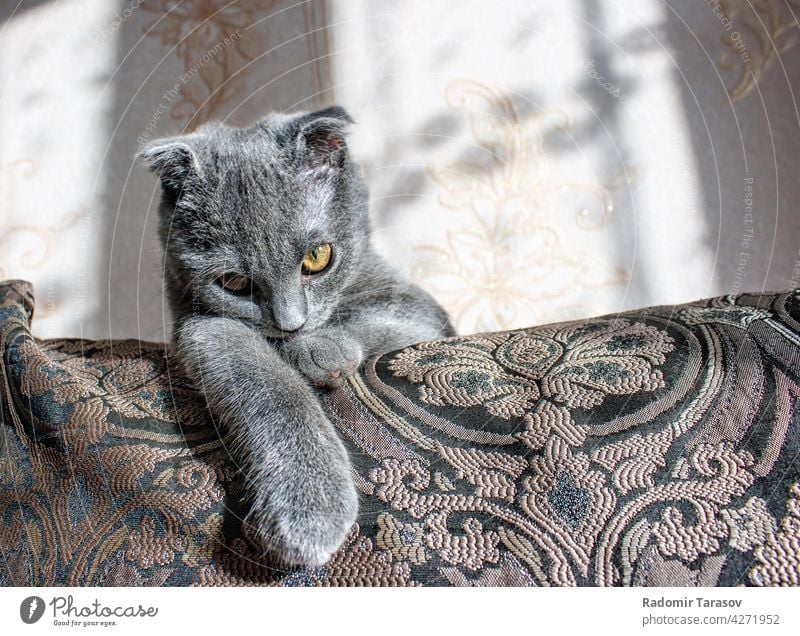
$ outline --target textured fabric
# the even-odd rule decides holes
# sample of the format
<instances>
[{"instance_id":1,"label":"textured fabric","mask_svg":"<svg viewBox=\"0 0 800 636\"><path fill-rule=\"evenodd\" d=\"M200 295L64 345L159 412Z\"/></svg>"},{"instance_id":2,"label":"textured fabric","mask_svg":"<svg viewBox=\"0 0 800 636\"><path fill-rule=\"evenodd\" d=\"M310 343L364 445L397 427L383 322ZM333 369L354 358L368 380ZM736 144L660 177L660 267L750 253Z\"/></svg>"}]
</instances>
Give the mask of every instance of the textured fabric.
<instances>
[{"instance_id":1,"label":"textured fabric","mask_svg":"<svg viewBox=\"0 0 800 636\"><path fill-rule=\"evenodd\" d=\"M242 483L200 395L171 363L166 345L131 341L37 340L31 337L32 289L23 282L0 285L0 341L2 345L2 444L0 452L0 582L7 585L238 585L800 585L800 430L796 408L800 362L800 299L797 293L731 297L529 329L426 342L373 360L341 390L325 394L325 406L350 450L361 497L360 516L345 545L324 568L282 570L259 558L243 529Z\"/></svg>"}]
</instances>

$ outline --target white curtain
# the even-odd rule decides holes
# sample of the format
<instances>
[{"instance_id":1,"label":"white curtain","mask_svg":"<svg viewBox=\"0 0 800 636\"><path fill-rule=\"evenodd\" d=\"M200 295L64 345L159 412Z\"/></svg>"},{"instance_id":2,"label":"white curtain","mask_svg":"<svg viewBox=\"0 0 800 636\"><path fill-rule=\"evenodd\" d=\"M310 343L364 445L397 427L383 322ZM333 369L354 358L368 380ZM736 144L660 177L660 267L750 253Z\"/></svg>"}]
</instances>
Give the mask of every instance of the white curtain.
<instances>
[{"instance_id":1,"label":"white curtain","mask_svg":"<svg viewBox=\"0 0 800 636\"><path fill-rule=\"evenodd\" d=\"M358 121L350 142L370 181L375 239L380 251L444 303L461 333L519 327L716 295L800 286L800 187L793 153L800 143L798 27L798 0L696 0L420 1L361 0L310 2L203 0L48 0L22 3L0 1L0 278L24 278L35 282L38 297L35 331L39 336L133 337L159 341L170 334L155 227L155 181L132 157L143 140L182 131L214 117L244 125L270 110L310 109L338 102Z\"/></svg>"}]
</instances>

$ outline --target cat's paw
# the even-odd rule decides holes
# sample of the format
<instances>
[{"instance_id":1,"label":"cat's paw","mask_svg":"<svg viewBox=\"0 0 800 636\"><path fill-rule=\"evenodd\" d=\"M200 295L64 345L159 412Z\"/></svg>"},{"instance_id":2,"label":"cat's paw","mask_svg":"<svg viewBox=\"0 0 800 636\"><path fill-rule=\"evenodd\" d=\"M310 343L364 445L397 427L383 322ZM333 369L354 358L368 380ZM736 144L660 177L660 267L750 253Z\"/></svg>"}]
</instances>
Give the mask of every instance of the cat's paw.
<instances>
[{"instance_id":1,"label":"cat's paw","mask_svg":"<svg viewBox=\"0 0 800 636\"><path fill-rule=\"evenodd\" d=\"M322 470L313 480L285 481L254 504L245 522L248 535L267 553L286 565L321 566L328 562L334 553L342 544L356 520L358 511L358 496L351 476L336 470L330 471Z\"/></svg>"},{"instance_id":2,"label":"cat's paw","mask_svg":"<svg viewBox=\"0 0 800 636\"><path fill-rule=\"evenodd\" d=\"M315 385L334 387L340 385L343 380L354 373L363 360L362 348L358 342L346 334L336 330L322 330L298 338L285 345L285 350L294 365Z\"/></svg>"}]
</instances>

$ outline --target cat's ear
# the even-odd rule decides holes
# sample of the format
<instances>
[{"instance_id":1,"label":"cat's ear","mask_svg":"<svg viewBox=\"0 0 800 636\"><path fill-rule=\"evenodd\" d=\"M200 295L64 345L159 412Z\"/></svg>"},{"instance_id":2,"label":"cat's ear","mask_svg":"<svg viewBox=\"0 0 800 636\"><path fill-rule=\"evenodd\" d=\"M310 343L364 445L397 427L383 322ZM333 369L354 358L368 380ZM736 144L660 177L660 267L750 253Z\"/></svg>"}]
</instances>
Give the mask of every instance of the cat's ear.
<instances>
[{"instance_id":1,"label":"cat's ear","mask_svg":"<svg viewBox=\"0 0 800 636\"><path fill-rule=\"evenodd\" d=\"M138 156L159 178L165 193L178 196L190 180L200 177L200 165L194 152L186 141L180 138L156 140L146 145L139 151Z\"/></svg>"},{"instance_id":2,"label":"cat's ear","mask_svg":"<svg viewBox=\"0 0 800 636\"><path fill-rule=\"evenodd\" d=\"M355 122L343 107L337 106L332 106L324 109L303 115L299 120L298 149L308 170L315 172L324 172L341 167L347 152L345 137L348 127Z\"/></svg>"}]
</instances>

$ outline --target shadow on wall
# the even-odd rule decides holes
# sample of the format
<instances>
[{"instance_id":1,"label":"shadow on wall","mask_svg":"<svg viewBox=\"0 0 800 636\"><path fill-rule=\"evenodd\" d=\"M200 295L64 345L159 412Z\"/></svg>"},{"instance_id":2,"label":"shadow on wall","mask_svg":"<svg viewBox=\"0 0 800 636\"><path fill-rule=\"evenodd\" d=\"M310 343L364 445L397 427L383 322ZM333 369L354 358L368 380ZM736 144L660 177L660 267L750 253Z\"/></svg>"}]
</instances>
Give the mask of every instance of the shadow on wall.
<instances>
[{"instance_id":1,"label":"shadow on wall","mask_svg":"<svg viewBox=\"0 0 800 636\"><path fill-rule=\"evenodd\" d=\"M543 80L537 77L514 89L454 76L444 93L451 110L435 114L409 134L387 143L379 138L374 146L379 149L365 165L368 174L390 169L394 177L382 181L390 184L382 197L374 200L372 212L379 233L392 238L405 222L407 209L417 198L429 202L426 217L440 219L443 230L441 240L414 245L412 276L444 303L460 332L465 333L522 327L597 313L595 298L590 298L596 289L618 286L621 294L632 264L625 262L633 250L635 238L609 231L604 245L582 246L573 239L590 223L605 226L609 193L603 184L571 183L562 168L573 158L588 159L605 179L624 173L631 161L627 153L621 111L625 104L585 74L572 89L591 116L565 128L559 118L558 103L530 88ZM582 2L584 23L597 26L597 31L586 28L589 56L627 96L634 96L638 88L636 78L616 76L608 59L608 41L601 38L604 16L597 1ZM404 102L392 82L397 64L390 56L372 91L388 104ZM420 162L443 144L455 146L455 155L443 165ZM638 298L649 294L646 276L639 276L626 292ZM633 209L631 188L615 191L626 209ZM389 130L402 130L402 126L390 120L391 108L380 122ZM559 175L545 174L541 166L558 162L562 169ZM522 26L517 42L531 36L530 30ZM600 165L591 157L609 157ZM427 229L413 232L427 236Z\"/></svg>"},{"instance_id":2,"label":"shadow on wall","mask_svg":"<svg viewBox=\"0 0 800 636\"><path fill-rule=\"evenodd\" d=\"M0 4L0 33L2 33L2 24L13 18L17 17L21 14L35 8L48 3L50 0L26 0L24 3L17 0L3 0Z\"/></svg>"},{"instance_id":3,"label":"shadow on wall","mask_svg":"<svg viewBox=\"0 0 800 636\"><path fill-rule=\"evenodd\" d=\"M213 117L244 125L270 110L314 108L338 101L328 61L328 3L322 0L296 4L270 0L255 8L250 3L221 0L177 4L168 0L114 0L118 16L135 6L113 32L116 60L108 63L109 75L96 81L113 96L106 118L94 122L107 140L95 205L103 224L92 266L105 275L99 289L86 291L99 299L97 312L84 318L84 334L159 340L170 335L170 320L164 301L156 213L157 181L132 159L141 141L173 134ZM686 167L691 167L699 201L685 201L680 192L685 184L664 185L674 193L673 209L693 218L691 226L660 219L649 227L649 241L663 241L668 232L653 237L653 227L668 228L669 240L709 250L708 294L785 287L793 266L784 255L797 253L800 216L791 213L799 195L790 151L798 142L798 114L790 88L800 74L800 57L783 54L758 76L759 86L732 104L727 91L736 82L738 57L729 58L735 69L722 69L718 59L720 34L726 32L709 7L673 2L659 7L663 20L654 34L638 28L614 42L606 37L618 25L609 6L599 0L576 0L583 48L596 69L624 94L632 98L650 90L649 79L618 63L622 60L666 57L666 75L679 90L672 118L687 127ZM437 109L410 135L379 145L365 167L383 186L371 209L380 233L402 224L405 211L414 198L426 198L436 215L443 211L441 200L478 177L466 170L456 181L458 166L480 162L485 180L498 178L513 160L473 136L469 111ZM591 115L575 123L566 136L554 126L542 128L541 148L561 162L583 148L592 148L592 162L608 176L636 165L646 139L629 135L630 111L586 73L572 88ZM631 214L631 227L606 232L605 248L630 278L617 306L621 309L651 301L661 302L667 292L683 285L678 265L671 280L660 261L641 251L639 222L653 216L635 178L613 194L619 215ZM501 326L511 301L488 289L514 267L501 259L479 275L469 264L458 264L458 254L449 260L463 277L448 289L447 271L432 272L443 293L489 297L492 323ZM489 99L515 128L524 129L554 105L531 89L535 82L521 79L514 90L491 93ZM401 84L392 82L404 60L389 56L373 90L385 96L385 103L402 103ZM581 265L566 237L559 252L542 250L536 258L546 258L551 268L568 266L589 276L600 269L595 263ZM450 165L431 168L420 161L454 139L459 145ZM46 4L47 0L0 3L0 20ZM529 314L537 323L560 317L536 313L539 297L531 293ZM743 201L748 178L752 180L752 210L749 219ZM459 214L471 214L472 200L450 205ZM416 263L418 276L429 275L423 249ZM504 248L491 236L485 253L502 254ZM467 93L475 88L454 78L453 90ZM650 163L646 179L658 181L658 163ZM401 124L390 119L380 124L387 131L397 131ZM517 294L527 282L521 277L507 292ZM749 41L749 54L761 54L757 41ZM523 211L513 219L530 220L533 213ZM660 132L654 129L647 134L657 143ZM519 38L532 37L523 26ZM519 238L508 232L510 246Z\"/></svg>"},{"instance_id":4,"label":"shadow on wall","mask_svg":"<svg viewBox=\"0 0 800 636\"><path fill-rule=\"evenodd\" d=\"M800 59L796 47L800 26L788 6L781 3L740 3L723 0L717 9L700 2L701 20L683 3L672 1L667 6L664 35L681 73L683 106L702 187L702 203L707 229L706 240L715 257L715 284L721 293L779 290L799 284L789 281L800 246L800 217L796 212L799 191L796 176L796 149L800 143L800 114L796 100L800 83Z\"/></svg>"},{"instance_id":5,"label":"shadow on wall","mask_svg":"<svg viewBox=\"0 0 800 636\"><path fill-rule=\"evenodd\" d=\"M320 26L326 14L327 3L320 0L286 6L277 0L255 4L217 0L176 5L168 0L154 0L142 4L119 29L117 59L113 81L114 101L109 114L110 145L104 168L105 180L101 191L102 209L107 213L102 246L108 276L106 288L100 291L107 314L99 318L98 332L127 337L134 335L144 340L160 340L171 337L171 320L164 295L161 250L157 230L156 208L159 192L155 178L133 160L138 147L150 140L186 132L207 120L218 119L240 126L251 122L268 111L290 109L297 104L325 104L326 61Z\"/></svg>"},{"instance_id":6,"label":"shadow on wall","mask_svg":"<svg viewBox=\"0 0 800 636\"><path fill-rule=\"evenodd\" d=\"M612 95L587 73L582 83L576 87L576 91L587 104L593 115L593 119L587 119L583 127L579 127L572 133L576 143L591 147L595 144L602 149L602 154L619 165L620 174L631 175L635 174L635 163L630 153L630 141L625 134L623 109L625 105L620 97ZM638 79L629 75L620 76L611 60L610 44L605 34L609 26L600 0L583 0L581 4L582 18L586 25L592 25L596 28L586 27L588 56L593 69L597 69L610 85L627 99L634 98L638 89ZM627 307L626 296L640 299L651 298L654 294L650 282L652 278L647 271L633 271L634 267L648 267L646 260L640 265L632 260L635 252L636 239L634 222L632 234L624 238L620 233L611 233L612 246L622 258L626 285L624 295L620 302L621 307ZM617 202L618 207L628 210L633 214L636 209L635 198L636 185L632 176L628 176L625 180L627 187L616 194L624 200Z\"/></svg>"},{"instance_id":7,"label":"shadow on wall","mask_svg":"<svg viewBox=\"0 0 800 636\"><path fill-rule=\"evenodd\" d=\"M101 208L106 216L100 268L108 272L107 283L100 291L102 315L96 317L96 332L157 341L170 335L170 318L165 304L155 210L158 194L155 179L131 160L140 139L175 134L212 117L243 125L268 110L318 107L337 100L327 64L327 2L310 2L288 9L277 1L255 11L246 4L209 0L209 7L225 7L219 14L183 5L177 10L166 0L145 3L119 28L117 62L112 80L114 100L109 116L110 146L105 161ZM417 162L434 146L463 132L469 121L465 113L442 112L434 114L410 138L381 145L381 152L365 165L367 172L390 169L393 176L379 175L389 196L373 199L372 213L378 228L390 228L402 222L404 199L444 192L449 188ZM484 248L490 265L480 274L466 266L456 287L448 286L447 271L427 272L424 249L413 273L426 279L440 275L440 298L446 300L455 293L468 301L486 303L486 324L496 329L510 325L515 303L523 302L528 323L573 317L539 312L537 292L532 294L524 277L505 287L495 285L511 267L508 247L530 240L529 249L539 238L522 234L516 237L487 236ZM563 136L546 129L542 142L551 155L565 154L585 145L604 147L623 166L629 161L613 144L621 139L619 103L588 78L576 89L595 112L595 119ZM624 273L577 254L566 237L556 248L535 255L548 276L556 279L560 267L576 278L592 277L617 284L624 282ZM492 96L498 102L513 101L513 126L521 130L549 107L525 85L517 94ZM455 164L479 158L490 174L505 171L514 157L494 158L490 147L478 147L467 137L467 145ZM583 19L591 24L604 19L598 1L585 0ZM605 68L606 43L596 36L589 43L598 67ZM382 75L390 103L392 66L403 61L389 59ZM536 227L535 211L528 209L515 214L524 224ZM631 78L612 77L630 95L637 89ZM628 255L632 246L622 241L612 248ZM477 319L466 330L478 330L482 323ZM397 130L391 121L385 121L385 130ZM274 18L261 21L274 8ZM425 286L435 292L436 280ZM496 224L509 226L505 217ZM508 191L509 200L518 193Z\"/></svg>"}]
</instances>

